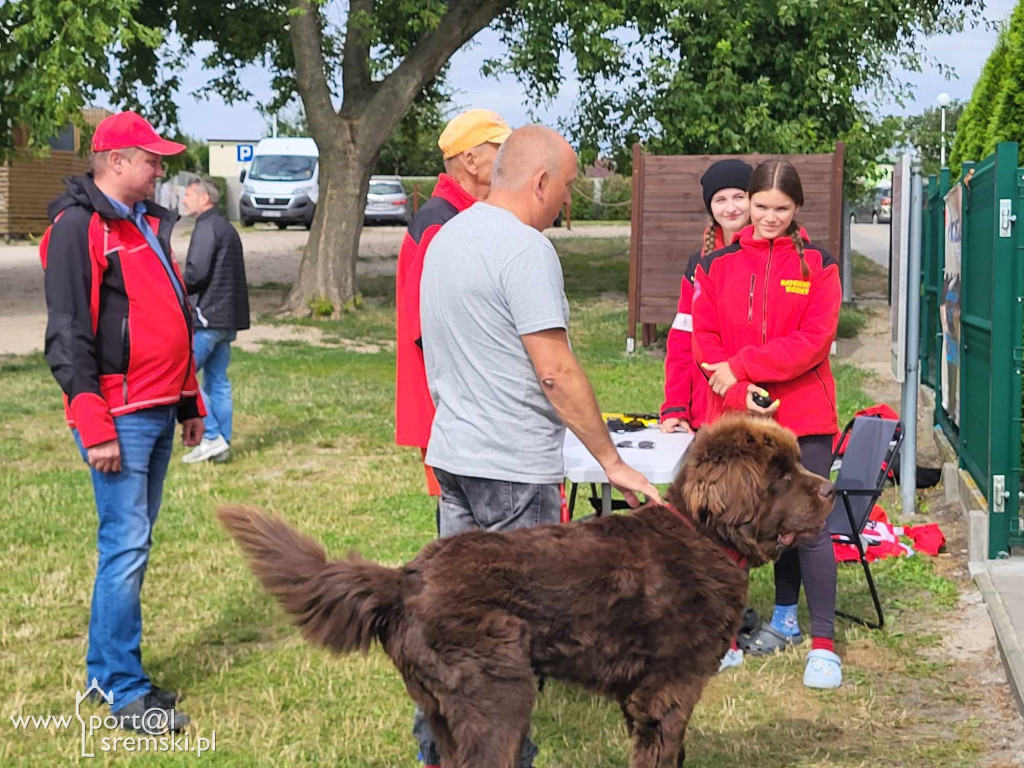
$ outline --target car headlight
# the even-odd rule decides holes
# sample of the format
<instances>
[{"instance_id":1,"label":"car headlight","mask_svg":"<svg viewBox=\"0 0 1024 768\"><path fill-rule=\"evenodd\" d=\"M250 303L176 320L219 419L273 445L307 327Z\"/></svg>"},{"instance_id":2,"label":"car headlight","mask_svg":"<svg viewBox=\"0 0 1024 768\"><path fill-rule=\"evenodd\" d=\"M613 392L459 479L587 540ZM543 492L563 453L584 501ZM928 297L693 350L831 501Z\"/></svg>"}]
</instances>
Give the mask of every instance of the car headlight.
<instances>
[{"instance_id":1,"label":"car headlight","mask_svg":"<svg viewBox=\"0 0 1024 768\"><path fill-rule=\"evenodd\" d=\"M255 191L253 187L249 185L243 185L242 191L243 193L251 196L255 194Z\"/></svg>"},{"instance_id":2,"label":"car headlight","mask_svg":"<svg viewBox=\"0 0 1024 768\"><path fill-rule=\"evenodd\" d=\"M292 195L306 195L310 194L314 191L315 187L314 185L306 185L304 186L298 187L292 190Z\"/></svg>"}]
</instances>

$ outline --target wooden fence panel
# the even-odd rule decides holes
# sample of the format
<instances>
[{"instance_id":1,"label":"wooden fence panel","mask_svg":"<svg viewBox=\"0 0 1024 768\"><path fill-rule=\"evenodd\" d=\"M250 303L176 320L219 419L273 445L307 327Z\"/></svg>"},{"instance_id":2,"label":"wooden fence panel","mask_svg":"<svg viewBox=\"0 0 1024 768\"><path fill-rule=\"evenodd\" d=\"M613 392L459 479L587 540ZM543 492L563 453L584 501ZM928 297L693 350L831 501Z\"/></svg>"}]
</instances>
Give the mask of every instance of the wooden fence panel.
<instances>
[{"instance_id":1,"label":"wooden fence panel","mask_svg":"<svg viewBox=\"0 0 1024 768\"><path fill-rule=\"evenodd\" d=\"M85 173L89 167L88 160L73 152L60 152L54 151L50 156L38 159L14 158L8 164L9 187L7 197L7 220L0 219L0 235L41 235L49 224L45 207L65 189L62 179L68 176Z\"/></svg>"}]
</instances>

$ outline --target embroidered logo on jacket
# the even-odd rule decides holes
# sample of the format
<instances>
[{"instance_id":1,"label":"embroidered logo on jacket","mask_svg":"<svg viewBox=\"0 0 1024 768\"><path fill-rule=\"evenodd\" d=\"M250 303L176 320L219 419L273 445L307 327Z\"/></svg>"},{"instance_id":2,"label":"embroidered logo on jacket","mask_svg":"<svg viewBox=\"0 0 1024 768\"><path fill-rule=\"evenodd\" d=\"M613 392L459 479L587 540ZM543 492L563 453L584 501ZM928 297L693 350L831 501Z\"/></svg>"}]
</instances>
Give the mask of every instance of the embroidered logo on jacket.
<instances>
[{"instance_id":1,"label":"embroidered logo on jacket","mask_svg":"<svg viewBox=\"0 0 1024 768\"><path fill-rule=\"evenodd\" d=\"M810 281L793 279L782 279L780 282L786 293L795 293L801 295L808 295L811 283Z\"/></svg>"}]
</instances>

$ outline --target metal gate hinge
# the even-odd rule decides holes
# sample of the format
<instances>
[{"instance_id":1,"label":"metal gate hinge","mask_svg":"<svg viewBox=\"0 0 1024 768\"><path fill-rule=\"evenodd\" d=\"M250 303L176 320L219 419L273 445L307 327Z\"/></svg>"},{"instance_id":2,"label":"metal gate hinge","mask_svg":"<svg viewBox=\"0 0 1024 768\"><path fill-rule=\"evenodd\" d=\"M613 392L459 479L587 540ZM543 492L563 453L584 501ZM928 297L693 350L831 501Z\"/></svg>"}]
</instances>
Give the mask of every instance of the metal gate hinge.
<instances>
[{"instance_id":1,"label":"metal gate hinge","mask_svg":"<svg viewBox=\"0 0 1024 768\"><path fill-rule=\"evenodd\" d=\"M1005 475L993 475L992 509L993 513L1005 513L1005 503L1010 495L1005 489Z\"/></svg>"},{"instance_id":2,"label":"metal gate hinge","mask_svg":"<svg viewBox=\"0 0 1024 768\"><path fill-rule=\"evenodd\" d=\"M1011 225L1016 220L1016 216L1012 212L1012 200L1008 198L999 199L999 238L1009 238L1011 235Z\"/></svg>"}]
</instances>

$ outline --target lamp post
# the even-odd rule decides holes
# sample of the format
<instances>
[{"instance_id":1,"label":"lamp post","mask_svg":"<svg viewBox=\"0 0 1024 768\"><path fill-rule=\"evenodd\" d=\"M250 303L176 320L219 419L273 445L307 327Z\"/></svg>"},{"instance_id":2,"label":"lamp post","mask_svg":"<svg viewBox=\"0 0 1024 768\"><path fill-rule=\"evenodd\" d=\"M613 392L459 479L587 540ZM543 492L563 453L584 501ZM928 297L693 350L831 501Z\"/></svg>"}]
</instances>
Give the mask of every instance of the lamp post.
<instances>
[{"instance_id":1,"label":"lamp post","mask_svg":"<svg viewBox=\"0 0 1024 768\"><path fill-rule=\"evenodd\" d=\"M941 134L940 155L940 168L946 168L946 147L945 143L946 121L946 108L949 106L951 99L947 93L943 92L938 95L936 102L940 108L941 114L941 125L940 130Z\"/></svg>"}]
</instances>

